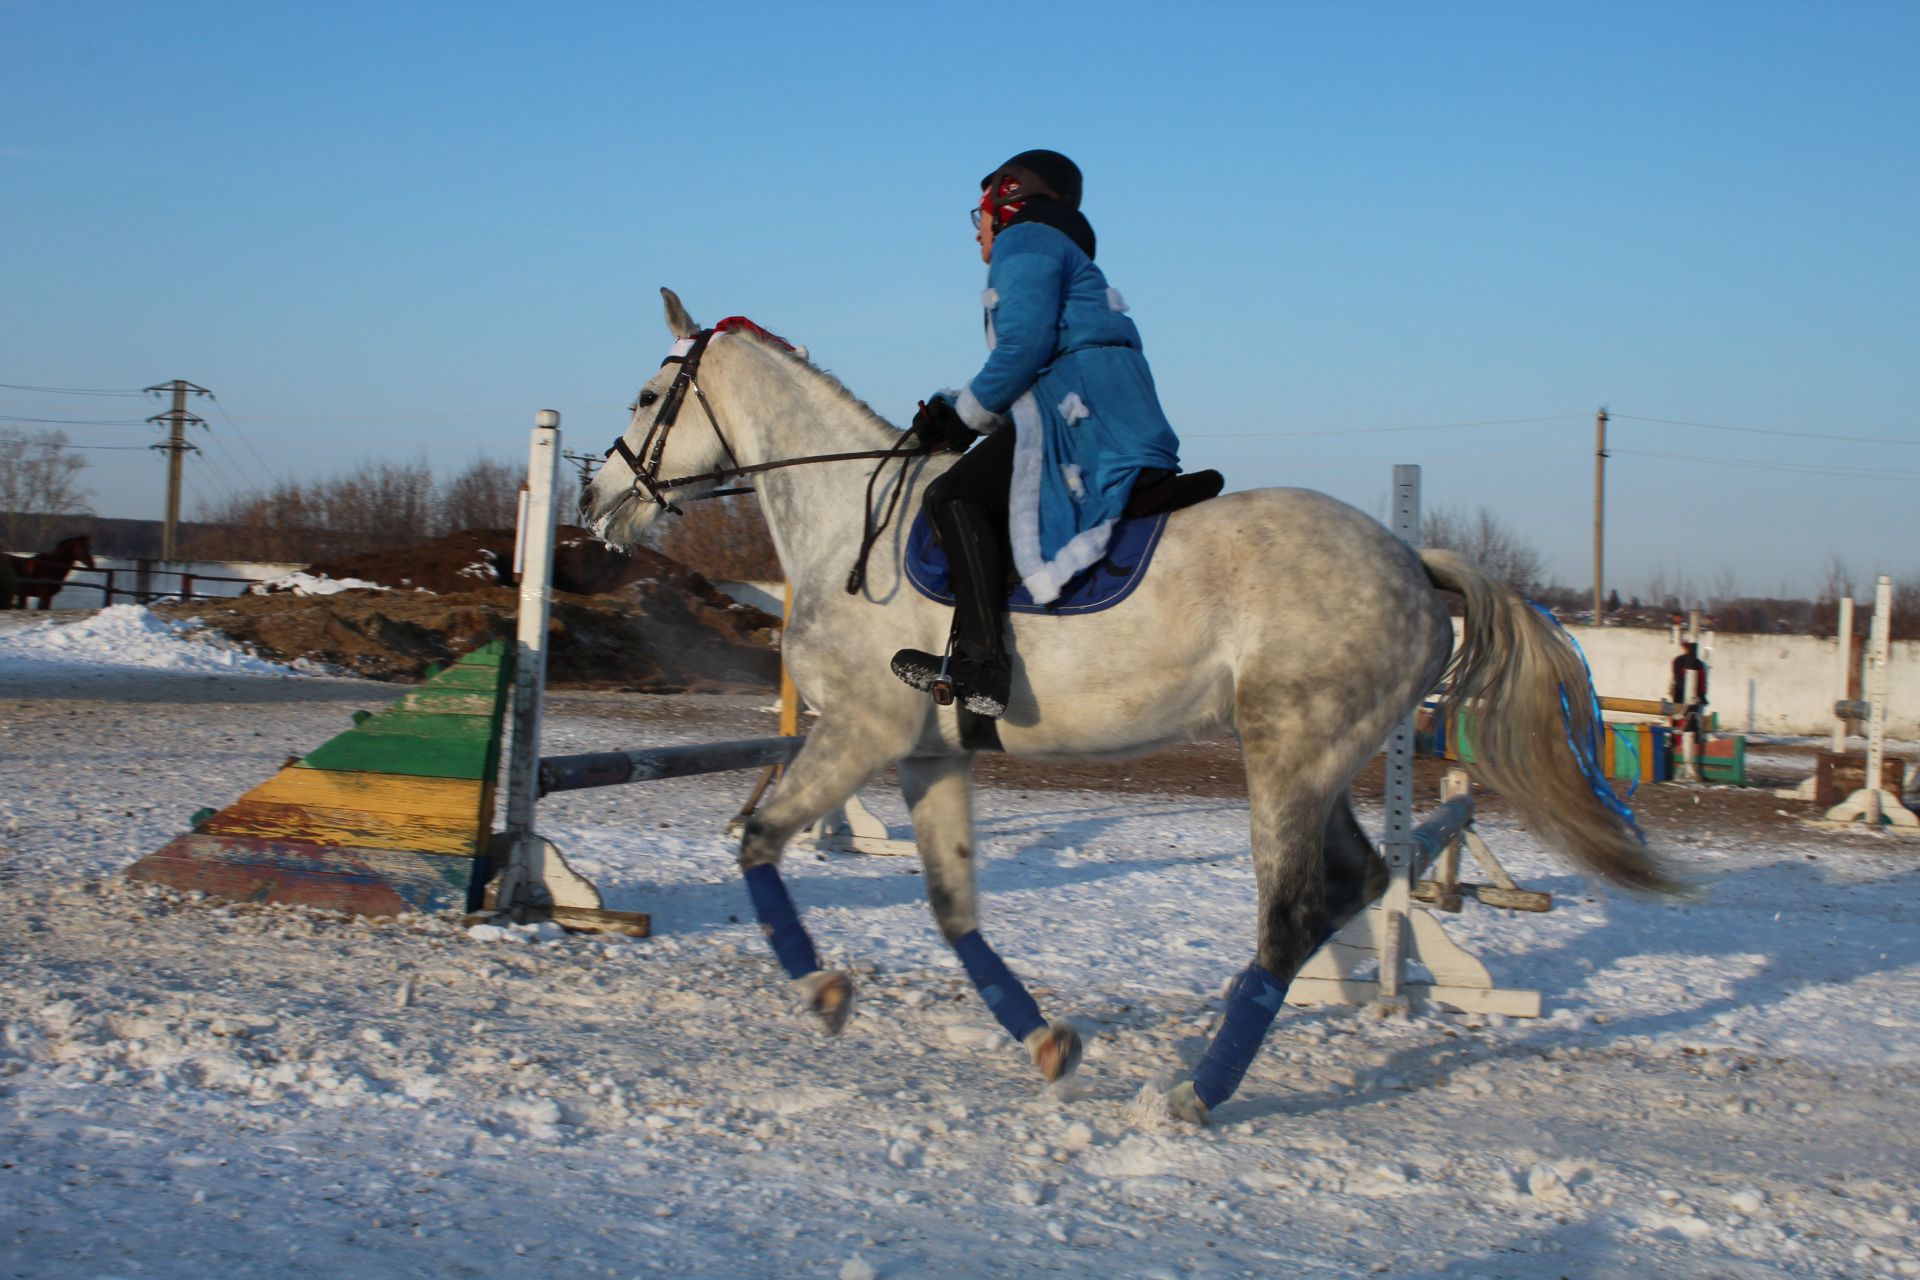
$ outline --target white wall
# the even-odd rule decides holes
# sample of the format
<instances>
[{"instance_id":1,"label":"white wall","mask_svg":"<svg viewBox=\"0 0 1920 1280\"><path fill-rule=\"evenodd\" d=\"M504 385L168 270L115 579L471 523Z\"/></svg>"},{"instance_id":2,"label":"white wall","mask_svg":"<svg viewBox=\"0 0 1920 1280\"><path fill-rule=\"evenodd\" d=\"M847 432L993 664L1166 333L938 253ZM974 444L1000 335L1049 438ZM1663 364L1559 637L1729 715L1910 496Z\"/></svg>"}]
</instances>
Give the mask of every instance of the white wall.
<instances>
[{"instance_id":1,"label":"white wall","mask_svg":"<svg viewBox=\"0 0 1920 1280\"><path fill-rule=\"evenodd\" d=\"M96 587L79 584L103 584L107 579L104 570L112 569L114 590L177 594L183 587L183 574L194 574L193 592L194 598L236 596L247 590L249 583L274 579L304 568L303 564L248 562L167 561L95 556L97 571L76 567L52 602L55 609L97 609L103 605L104 593ZM139 598L116 595L113 604L136 603ZM213 581L209 578L241 579L245 581Z\"/></svg>"},{"instance_id":2,"label":"white wall","mask_svg":"<svg viewBox=\"0 0 1920 1280\"><path fill-rule=\"evenodd\" d=\"M1832 704L1838 696L1835 674L1837 640L1833 638L1704 633L1701 653L1709 668L1710 709L1718 713L1722 729L1782 734L1817 735L1832 731ZM1663 699L1669 692L1672 659L1680 652L1667 631L1571 626L1567 628L1585 651L1601 695ZM1889 671L1889 736L1904 739L1920 739L1920 642L1897 641L1892 644Z\"/></svg>"},{"instance_id":3,"label":"white wall","mask_svg":"<svg viewBox=\"0 0 1920 1280\"><path fill-rule=\"evenodd\" d=\"M784 617L785 603L785 584L780 581L716 581L712 585L734 599L759 609L778 619Z\"/></svg>"}]
</instances>

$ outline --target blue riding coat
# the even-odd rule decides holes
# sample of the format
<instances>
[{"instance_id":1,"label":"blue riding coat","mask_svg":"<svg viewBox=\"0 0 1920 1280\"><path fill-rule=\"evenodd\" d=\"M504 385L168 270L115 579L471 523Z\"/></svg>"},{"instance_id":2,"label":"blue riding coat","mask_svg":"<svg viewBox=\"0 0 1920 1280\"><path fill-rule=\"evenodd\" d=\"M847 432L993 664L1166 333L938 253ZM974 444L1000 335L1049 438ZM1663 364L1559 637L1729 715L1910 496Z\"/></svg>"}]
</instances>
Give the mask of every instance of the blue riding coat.
<instances>
[{"instance_id":1,"label":"blue riding coat","mask_svg":"<svg viewBox=\"0 0 1920 1280\"><path fill-rule=\"evenodd\" d=\"M1035 602L1051 602L1070 579L1101 559L1141 468L1178 469L1178 440L1159 403L1137 328L1125 313L1127 306L1093 261L1065 232L1039 222L1018 222L994 236L986 293L988 361L957 398L956 409L974 430L992 431L1011 419L1017 437L1009 502L1011 547L1016 569Z\"/></svg>"}]
</instances>

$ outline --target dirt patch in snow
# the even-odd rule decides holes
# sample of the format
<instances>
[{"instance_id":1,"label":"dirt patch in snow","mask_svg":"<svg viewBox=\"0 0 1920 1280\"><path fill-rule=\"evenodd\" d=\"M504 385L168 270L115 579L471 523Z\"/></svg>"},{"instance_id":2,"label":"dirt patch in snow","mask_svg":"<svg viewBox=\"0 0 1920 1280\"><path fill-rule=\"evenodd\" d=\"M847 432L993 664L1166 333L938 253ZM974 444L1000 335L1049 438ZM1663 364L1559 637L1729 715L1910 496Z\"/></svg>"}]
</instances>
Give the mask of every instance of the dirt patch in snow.
<instances>
[{"instance_id":1,"label":"dirt patch in snow","mask_svg":"<svg viewBox=\"0 0 1920 1280\"><path fill-rule=\"evenodd\" d=\"M161 616L195 619L275 661L309 659L359 676L392 681L420 680L429 664L450 662L494 638L512 639L519 599L511 583L512 531L458 532L421 547L369 554L310 566L314 576L379 582L388 590L353 589L319 596L282 592L154 606ZM610 551L577 528L563 527L559 534L549 637L549 680L556 685L655 693L760 691L773 688L778 680L777 619L734 600L679 562L643 548L627 556Z\"/></svg>"}]
</instances>

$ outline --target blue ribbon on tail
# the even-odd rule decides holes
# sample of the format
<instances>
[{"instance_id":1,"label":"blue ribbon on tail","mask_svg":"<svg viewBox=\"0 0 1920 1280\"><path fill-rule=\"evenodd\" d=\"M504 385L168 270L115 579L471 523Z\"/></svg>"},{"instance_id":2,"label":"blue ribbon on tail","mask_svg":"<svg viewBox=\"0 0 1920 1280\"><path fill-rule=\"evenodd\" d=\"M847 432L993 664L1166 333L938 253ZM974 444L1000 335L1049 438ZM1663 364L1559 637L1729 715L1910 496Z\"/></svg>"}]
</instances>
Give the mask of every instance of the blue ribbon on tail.
<instances>
[{"instance_id":1,"label":"blue ribbon on tail","mask_svg":"<svg viewBox=\"0 0 1920 1280\"><path fill-rule=\"evenodd\" d=\"M1015 1041L1024 1043L1027 1035L1047 1025L1036 1003L1020 981L975 929L956 939L952 945L983 1000Z\"/></svg>"},{"instance_id":2,"label":"blue ribbon on tail","mask_svg":"<svg viewBox=\"0 0 1920 1280\"><path fill-rule=\"evenodd\" d=\"M1589 731L1583 741L1574 732L1570 704L1565 684L1559 686L1560 702L1567 743L1592 793L1611 812L1617 816L1640 843L1645 844L1646 839L1631 808L1616 795L1600 765L1601 749L1600 738L1604 723L1597 695L1594 691L1591 668L1578 641L1548 610L1532 600L1528 602L1572 647L1583 668L1588 690ZM1638 789L1637 777L1628 788L1629 798Z\"/></svg>"},{"instance_id":3,"label":"blue ribbon on tail","mask_svg":"<svg viewBox=\"0 0 1920 1280\"><path fill-rule=\"evenodd\" d=\"M1237 974L1230 986L1224 1020L1191 1079L1197 1097L1210 1111L1235 1093L1284 1001L1288 985L1256 963Z\"/></svg>"},{"instance_id":4,"label":"blue ribbon on tail","mask_svg":"<svg viewBox=\"0 0 1920 1280\"><path fill-rule=\"evenodd\" d=\"M777 867L772 864L762 864L746 870L744 876L756 914L776 956L790 977L796 980L819 970L820 966L814 944L803 926Z\"/></svg>"}]
</instances>

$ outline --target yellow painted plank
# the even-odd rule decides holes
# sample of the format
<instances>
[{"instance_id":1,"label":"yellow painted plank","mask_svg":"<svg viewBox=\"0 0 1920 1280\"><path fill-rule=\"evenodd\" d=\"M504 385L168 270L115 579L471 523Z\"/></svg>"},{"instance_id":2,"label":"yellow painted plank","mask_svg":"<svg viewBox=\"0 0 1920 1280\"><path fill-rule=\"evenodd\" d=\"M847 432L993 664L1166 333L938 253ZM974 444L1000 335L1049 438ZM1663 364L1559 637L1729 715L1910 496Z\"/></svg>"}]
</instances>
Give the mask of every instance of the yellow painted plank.
<instances>
[{"instance_id":1,"label":"yellow painted plank","mask_svg":"<svg viewBox=\"0 0 1920 1280\"><path fill-rule=\"evenodd\" d=\"M395 710L416 714L467 715L492 718L499 704L499 698L492 692L455 690L447 692L432 691L407 694L396 706Z\"/></svg>"},{"instance_id":2,"label":"yellow painted plank","mask_svg":"<svg viewBox=\"0 0 1920 1280\"><path fill-rule=\"evenodd\" d=\"M244 801L325 807L433 818L474 818L483 812L483 801L491 795L487 780L424 777L302 768L289 768L244 795Z\"/></svg>"},{"instance_id":3,"label":"yellow painted plank","mask_svg":"<svg viewBox=\"0 0 1920 1280\"><path fill-rule=\"evenodd\" d=\"M379 813L327 806L267 803L244 799L210 817L199 829L206 834L309 843L317 845L370 848L473 857L482 851L491 827L472 812L460 819L422 817L418 815Z\"/></svg>"}]
</instances>

